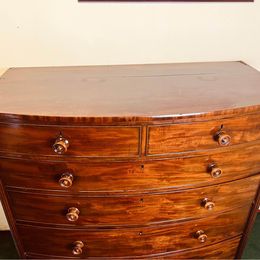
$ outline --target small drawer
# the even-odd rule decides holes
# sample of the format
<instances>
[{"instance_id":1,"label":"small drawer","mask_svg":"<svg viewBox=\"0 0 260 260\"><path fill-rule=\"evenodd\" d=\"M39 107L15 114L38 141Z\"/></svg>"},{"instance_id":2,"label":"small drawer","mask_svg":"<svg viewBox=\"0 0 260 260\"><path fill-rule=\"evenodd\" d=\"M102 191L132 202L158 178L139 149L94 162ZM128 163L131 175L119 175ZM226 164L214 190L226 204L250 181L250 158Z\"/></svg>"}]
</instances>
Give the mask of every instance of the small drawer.
<instances>
[{"instance_id":1,"label":"small drawer","mask_svg":"<svg viewBox=\"0 0 260 260\"><path fill-rule=\"evenodd\" d=\"M154 126L148 126L146 154L149 156L172 154L182 152L187 152L204 150L232 145L254 141L260 139L260 114L248 115L226 119L203 122L198 122L182 124L177 124Z\"/></svg>"},{"instance_id":2,"label":"small drawer","mask_svg":"<svg viewBox=\"0 0 260 260\"><path fill-rule=\"evenodd\" d=\"M254 199L259 183L260 175L224 184L171 193L116 197L117 196L95 197L84 197L78 194L72 196L39 194L10 190L8 193L9 200L15 219L21 221L26 221L38 223L61 225L71 225L80 227L97 225L114 226L120 225L125 226L158 224L188 219L198 218L226 211L244 205L251 205Z\"/></svg>"},{"instance_id":3,"label":"small drawer","mask_svg":"<svg viewBox=\"0 0 260 260\"><path fill-rule=\"evenodd\" d=\"M140 152L139 150L140 144L140 127L109 126L105 127L72 127L40 126L34 126L12 125L0 124L0 131L1 135L0 140L0 151L19 156L24 155L59 156L92 157L138 157Z\"/></svg>"},{"instance_id":4,"label":"small drawer","mask_svg":"<svg viewBox=\"0 0 260 260\"><path fill-rule=\"evenodd\" d=\"M82 163L60 162L39 162L27 160L5 159L0 159L0 177L5 186L12 187L17 187L29 189L55 190L69 193L82 192L141 192L145 192L166 189L179 189L203 186L225 182L242 178L260 172L260 143L249 145L223 152L218 150L214 153L193 157L176 158L165 160L158 160L139 162Z\"/></svg>"},{"instance_id":5,"label":"small drawer","mask_svg":"<svg viewBox=\"0 0 260 260\"><path fill-rule=\"evenodd\" d=\"M22 240L26 254L46 254L46 248L49 255L57 255L61 257L71 257L76 256L84 258L89 257L129 257L162 254L187 249L197 249L223 241L242 234L248 215L250 207L246 206L227 213L197 220L184 222L173 225L166 225L150 227L127 228L121 229L86 229L82 230L76 229L68 229L21 225L17 224L18 233Z\"/></svg>"}]
</instances>

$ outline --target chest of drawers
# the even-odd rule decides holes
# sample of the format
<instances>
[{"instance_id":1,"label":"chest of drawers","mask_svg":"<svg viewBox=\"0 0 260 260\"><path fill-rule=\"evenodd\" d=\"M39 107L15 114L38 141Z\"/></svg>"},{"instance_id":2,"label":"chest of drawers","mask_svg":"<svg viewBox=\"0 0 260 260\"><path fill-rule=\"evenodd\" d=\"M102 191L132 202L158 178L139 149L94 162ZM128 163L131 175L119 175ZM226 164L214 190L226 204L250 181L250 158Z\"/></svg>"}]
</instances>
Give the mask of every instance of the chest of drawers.
<instances>
[{"instance_id":1,"label":"chest of drawers","mask_svg":"<svg viewBox=\"0 0 260 260\"><path fill-rule=\"evenodd\" d=\"M161 259L214 258L240 258L253 224L259 203L260 155L260 73L241 62L216 62L210 63L73 67L33 68L10 68L0 79L0 193L3 206L18 250L21 258Z\"/></svg>"}]
</instances>

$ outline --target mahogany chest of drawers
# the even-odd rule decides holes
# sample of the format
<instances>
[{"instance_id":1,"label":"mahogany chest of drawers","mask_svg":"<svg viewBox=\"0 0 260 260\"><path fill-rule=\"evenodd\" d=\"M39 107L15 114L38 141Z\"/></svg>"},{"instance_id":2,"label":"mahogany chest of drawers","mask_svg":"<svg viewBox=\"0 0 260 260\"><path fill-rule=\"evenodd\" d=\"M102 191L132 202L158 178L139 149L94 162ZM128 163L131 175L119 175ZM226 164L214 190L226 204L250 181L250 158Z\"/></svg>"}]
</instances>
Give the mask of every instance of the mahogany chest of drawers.
<instances>
[{"instance_id":1,"label":"mahogany chest of drawers","mask_svg":"<svg viewBox=\"0 0 260 260\"><path fill-rule=\"evenodd\" d=\"M10 68L0 79L0 190L1 200L18 250L21 258L54 258L135 259L240 258L259 205L260 153L260 73L241 62L216 62L211 63L72 67L26 68Z\"/></svg>"}]
</instances>

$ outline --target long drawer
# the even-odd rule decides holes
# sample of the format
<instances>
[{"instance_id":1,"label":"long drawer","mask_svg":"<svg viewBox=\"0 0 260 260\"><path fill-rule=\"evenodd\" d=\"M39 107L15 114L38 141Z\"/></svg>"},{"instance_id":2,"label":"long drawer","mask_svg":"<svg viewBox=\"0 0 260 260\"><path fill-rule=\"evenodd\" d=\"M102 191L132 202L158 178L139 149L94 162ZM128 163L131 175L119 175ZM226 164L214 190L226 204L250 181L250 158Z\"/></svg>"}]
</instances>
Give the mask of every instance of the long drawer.
<instances>
[{"instance_id":1,"label":"long drawer","mask_svg":"<svg viewBox=\"0 0 260 260\"><path fill-rule=\"evenodd\" d=\"M93 191L106 192L110 191L115 192L146 191L165 188L177 189L195 186L203 186L220 183L245 177L260 172L260 142L224 152L217 151L213 153L195 157L176 158L174 159L139 162L82 163L62 162L43 162L26 160L4 159L0 159L0 177L6 186L19 187L29 189L57 190L65 192L91 192ZM70 188L66 188L60 185L60 180L64 173L70 173L73 177Z\"/></svg>"},{"instance_id":2,"label":"long drawer","mask_svg":"<svg viewBox=\"0 0 260 260\"><path fill-rule=\"evenodd\" d=\"M28 155L61 156L60 153L64 156L97 157L138 157L140 152L140 127L123 126L91 127L75 127L41 126L12 125L0 124L0 151L10 153L14 155Z\"/></svg>"},{"instance_id":3,"label":"long drawer","mask_svg":"<svg viewBox=\"0 0 260 260\"><path fill-rule=\"evenodd\" d=\"M188 191L160 194L132 196L114 197L83 197L78 194L73 196L38 194L22 192L13 190L8 192L9 201L13 211L14 217L18 220L59 225L76 225L79 227L95 225L104 225L108 226L119 225L127 226L136 225L145 225L157 223L162 223L187 219L197 218L222 212L243 205L250 205L254 200L260 177L260 175L224 184L188 190Z\"/></svg>"},{"instance_id":4,"label":"long drawer","mask_svg":"<svg viewBox=\"0 0 260 260\"><path fill-rule=\"evenodd\" d=\"M134 257L134 256L123 258L124 259L154 259L158 260L167 259L218 259L216 258L223 259L234 259L236 254L236 253L241 237L235 237L216 244L211 245L196 249L191 250L187 250L179 252L162 254L156 255L150 255ZM27 253L25 258L34 259L52 259L61 258L58 256L48 255ZM98 257L98 259L122 259L121 257L117 258L118 257L109 257L104 258Z\"/></svg>"},{"instance_id":5,"label":"long drawer","mask_svg":"<svg viewBox=\"0 0 260 260\"><path fill-rule=\"evenodd\" d=\"M84 244L82 251L81 257L109 257L138 256L164 253L179 250L200 248L206 245L217 243L222 241L242 234L248 215L249 207L243 207L234 211L219 215L192 221L183 222L175 225L167 225L155 227L132 228L122 229L85 229L87 230L53 228L22 225L17 225L19 235L23 244L25 252L30 253L46 254L46 249L49 255L57 255L63 257L73 256L73 251L78 251L79 241Z\"/></svg>"},{"instance_id":6,"label":"long drawer","mask_svg":"<svg viewBox=\"0 0 260 260\"><path fill-rule=\"evenodd\" d=\"M147 155L158 155L182 152L188 152L196 150L205 150L222 146L226 146L258 140L260 139L260 114L247 115L226 119L207 121L209 122L197 122L182 124L175 124L155 126L148 126L147 144L146 151Z\"/></svg>"}]
</instances>

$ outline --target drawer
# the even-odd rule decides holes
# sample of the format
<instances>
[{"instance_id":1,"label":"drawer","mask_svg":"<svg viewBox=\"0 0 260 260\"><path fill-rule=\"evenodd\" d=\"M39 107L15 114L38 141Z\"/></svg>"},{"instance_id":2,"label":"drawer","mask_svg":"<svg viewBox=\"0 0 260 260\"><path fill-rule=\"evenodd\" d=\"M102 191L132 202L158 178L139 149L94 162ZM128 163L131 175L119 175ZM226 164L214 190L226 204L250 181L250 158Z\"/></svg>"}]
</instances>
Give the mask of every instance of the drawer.
<instances>
[{"instance_id":1,"label":"drawer","mask_svg":"<svg viewBox=\"0 0 260 260\"><path fill-rule=\"evenodd\" d=\"M30 155L59 156L100 157L139 157L140 131L140 127L109 126L105 127L77 127L33 126L10 125L0 124L0 151L20 155L28 154Z\"/></svg>"},{"instance_id":2,"label":"drawer","mask_svg":"<svg viewBox=\"0 0 260 260\"><path fill-rule=\"evenodd\" d=\"M29 254L33 253L42 254L57 255L61 257L72 257L76 241L81 241L84 245L81 256L82 258L89 257L107 257L140 256L157 254L171 252L178 250L203 248L204 246L214 244L242 234L249 212L249 207L243 207L233 211L223 214L197 220L184 222L173 225L167 225L151 227L145 227L118 229L87 229L83 230L75 229L65 229L23 225L17 225L18 233L23 243L24 250Z\"/></svg>"},{"instance_id":3,"label":"drawer","mask_svg":"<svg viewBox=\"0 0 260 260\"><path fill-rule=\"evenodd\" d=\"M133 196L113 197L83 197L79 195L68 196L31 193L27 193L18 191L9 191L8 195L10 203L15 219L21 221L28 221L38 223L42 223L62 225L76 225L80 227L84 225L88 226L99 225L112 226L117 225L130 226L135 225L158 224L186 219L198 218L229 210L242 205L249 205L253 202L259 184L260 174L249 178L231 182L226 184L218 185L202 188L193 189L181 192Z\"/></svg>"},{"instance_id":4,"label":"drawer","mask_svg":"<svg viewBox=\"0 0 260 260\"><path fill-rule=\"evenodd\" d=\"M235 237L216 244L211 245L202 247L197 249L190 250L186 250L175 253L168 253L157 256L153 256L151 255L147 257L147 256L129 257L123 259L157 259L155 260L162 259L234 259L238 248L241 237ZM33 259L52 259L59 258L58 256L54 256L38 254L26 254L26 258ZM105 259L119 259L114 257L113 257L109 257Z\"/></svg>"},{"instance_id":5,"label":"drawer","mask_svg":"<svg viewBox=\"0 0 260 260\"><path fill-rule=\"evenodd\" d=\"M226 119L203 122L198 122L182 124L177 124L154 126L149 126L148 128L146 154L151 156L156 155L172 154L173 153L197 151L210 149L254 141L260 139L260 114L251 114L253 115L248 115Z\"/></svg>"},{"instance_id":6,"label":"drawer","mask_svg":"<svg viewBox=\"0 0 260 260\"><path fill-rule=\"evenodd\" d=\"M245 177L260 172L260 144L254 144L224 152L223 151L195 157L175 158L176 159L147 161L142 163L135 162L85 163L55 162L43 162L9 159L0 159L0 177L6 186L19 187L30 189L57 190L69 193L74 193L79 191L84 192L146 192L150 190L164 189L172 189L189 188L195 186L202 186L220 183ZM68 188L60 187L59 180L67 173L72 174L73 178L72 185ZM221 171L222 175L216 175ZM211 165L216 165L210 168Z\"/></svg>"}]
</instances>

